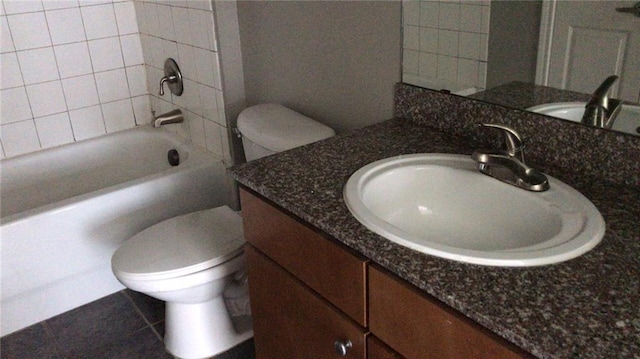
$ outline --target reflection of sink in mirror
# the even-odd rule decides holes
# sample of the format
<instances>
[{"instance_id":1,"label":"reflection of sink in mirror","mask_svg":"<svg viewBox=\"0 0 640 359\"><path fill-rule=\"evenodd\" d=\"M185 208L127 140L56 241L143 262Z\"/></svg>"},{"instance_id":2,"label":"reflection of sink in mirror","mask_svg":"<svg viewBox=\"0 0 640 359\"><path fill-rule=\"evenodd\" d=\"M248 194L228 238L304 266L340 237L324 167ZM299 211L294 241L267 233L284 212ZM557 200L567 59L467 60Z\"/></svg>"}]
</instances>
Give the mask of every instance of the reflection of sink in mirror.
<instances>
[{"instance_id":1,"label":"reflection of sink in mirror","mask_svg":"<svg viewBox=\"0 0 640 359\"><path fill-rule=\"evenodd\" d=\"M419 154L387 158L364 166L350 177L344 189L344 196L347 207L358 221L372 231L398 244L424 253L457 261L492 266L537 266L565 261L582 255L597 245L605 234L604 220L594 205L575 189L549 176L550 189L544 192L531 192L502 182L481 173L476 169L476 163L467 156L444 154Z\"/></svg>"},{"instance_id":2,"label":"reflection of sink in mirror","mask_svg":"<svg viewBox=\"0 0 640 359\"><path fill-rule=\"evenodd\" d=\"M549 103L531 107L526 110L546 115L560 118L576 122L580 122L584 113L586 102L562 102L560 103ZM612 129L632 134L640 134L640 106L627 105L623 105L613 124Z\"/></svg>"}]
</instances>

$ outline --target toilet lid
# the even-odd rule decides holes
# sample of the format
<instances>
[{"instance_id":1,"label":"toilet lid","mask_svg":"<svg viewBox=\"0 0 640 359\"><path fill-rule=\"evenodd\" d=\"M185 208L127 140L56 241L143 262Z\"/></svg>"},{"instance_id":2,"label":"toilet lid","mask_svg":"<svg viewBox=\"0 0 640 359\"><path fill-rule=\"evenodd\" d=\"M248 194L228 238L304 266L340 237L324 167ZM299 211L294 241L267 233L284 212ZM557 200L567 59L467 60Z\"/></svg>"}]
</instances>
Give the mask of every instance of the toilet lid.
<instances>
[{"instance_id":1,"label":"toilet lid","mask_svg":"<svg viewBox=\"0 0 640 359\"><path fill-rule=\"evenodd\" d=\"M242 247L245 242L242 229L242 218L227 206L191 213L166 220L150 227L137 234L120 246L112 258L112 269L119 276L134 279L161 279L181 276L210 268L242 253Z\"/></svg>"}]
</instances>

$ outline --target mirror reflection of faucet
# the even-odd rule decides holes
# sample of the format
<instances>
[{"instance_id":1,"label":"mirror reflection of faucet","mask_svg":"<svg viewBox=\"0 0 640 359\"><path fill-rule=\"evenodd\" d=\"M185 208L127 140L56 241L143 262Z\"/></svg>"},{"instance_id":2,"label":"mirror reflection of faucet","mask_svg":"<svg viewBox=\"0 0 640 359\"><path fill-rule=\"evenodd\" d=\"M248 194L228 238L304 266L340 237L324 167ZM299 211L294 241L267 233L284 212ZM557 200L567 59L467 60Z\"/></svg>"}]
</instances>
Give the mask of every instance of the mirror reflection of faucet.
<instances>
[{"instance_id":1,"label":"mirror reflection of faucet","mask_svg":"<svg viewBox=\"0 0 640 359\"><path fill-rule=\"evenodd\" d=\"M611 128L616 117L620 111L621 107L621 101L619 100L609 98L608 93L619 77L615 75L607 77L603 82L594 92L590 100L586 105L584 114L582 118L581 123L597 127L606 128Z\"/></svg>"},{"instance_id":2,"label":"mirror reflection of faucet","mask_svg":"<svg viewBox=\"0 0 640 359\"><path fill-rule=\"evenodd\" d=\"M166 82L168 86L171 93L177 96L181 96L183 92L183 81L181 72L176 62L171 58L165 59L164 68L164 72L165 76L160 80L159 96L164 96L164 85Z\"/></svg>"}]
</instances>

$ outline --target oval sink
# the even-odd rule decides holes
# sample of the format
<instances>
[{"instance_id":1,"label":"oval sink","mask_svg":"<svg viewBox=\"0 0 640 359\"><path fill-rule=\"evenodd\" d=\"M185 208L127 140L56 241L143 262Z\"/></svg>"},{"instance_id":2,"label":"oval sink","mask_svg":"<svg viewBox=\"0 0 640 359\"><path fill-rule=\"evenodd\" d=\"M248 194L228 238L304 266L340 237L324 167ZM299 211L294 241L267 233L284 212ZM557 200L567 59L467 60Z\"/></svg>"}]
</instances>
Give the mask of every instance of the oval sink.
<instances>
[{"instance_id":1,"label":"oval sink","mask_svg":"<svg viewBox=\"0 0 640 359\"><path fill-rule=\"evenodd\" d=\"M350 177L344 188L344 197L347 207L358 221L374 232L405 247L436 256L474 264L498 266L535 266L561 262L580 256L597 245L604 235L605 223L598 210L588 199L571 187L547 175L551 189L544 192L531 192L499 181L479 172L474 162L467 156L443 154L415 154L383 159L364 166Z\"/></svg>"},{"instance_id":2,"label":"oval sink","mask_svg":"<svg viewBox=\"0 0 640 359\"><path fill-rule=\"evenodd\" d=\"M560 102L558 103L551 103L534 106L527 109L529 111L560 118L580 123L585 110L586 102ZM640 106L636 106L624 104L612 125L612 129L632 134L640 134Z\"/></svg>"}]
</instances>

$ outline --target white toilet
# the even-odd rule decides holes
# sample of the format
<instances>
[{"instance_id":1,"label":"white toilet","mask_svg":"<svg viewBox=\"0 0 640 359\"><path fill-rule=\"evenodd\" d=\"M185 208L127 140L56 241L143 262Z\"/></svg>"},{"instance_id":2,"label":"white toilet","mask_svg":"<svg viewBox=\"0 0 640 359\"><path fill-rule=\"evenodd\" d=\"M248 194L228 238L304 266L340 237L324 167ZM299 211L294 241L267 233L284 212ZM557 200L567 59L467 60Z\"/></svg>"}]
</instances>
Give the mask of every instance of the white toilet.
<instances>
[{"instance_id":1,"label":"white toilet","mask_svg":"<svg viewBox=\"0 0 640 359\"><path fill-rule=\"evenodd\" d=\"M238 292L238 287L246 283L244 269L242 218L228 207L224 206L171 218L149 227L123 243L112 257L112 270L119 281L130 289L166 301L165 332L164 340L167 350L177 358L190 359L208 358L225 351L253 336L252 328L235 328L222 293L233 291ZM245 109L238 117L238 128L243 136L243 146L248 161L327 138L336 134L332 129L285 107L277 104L262 104ZM250 311L247 297L234 302L236 312L238 303L245 306L242 310Z\"/></svg>"}]
</instances>

